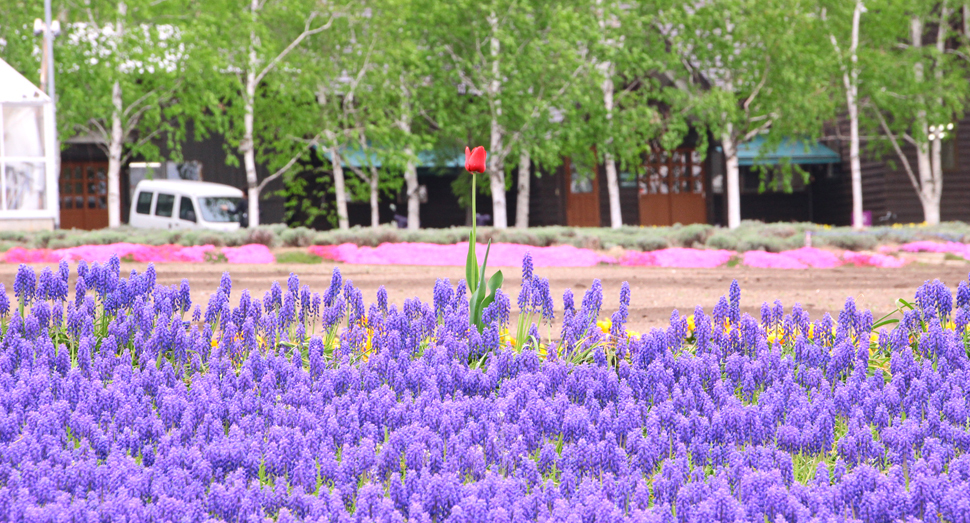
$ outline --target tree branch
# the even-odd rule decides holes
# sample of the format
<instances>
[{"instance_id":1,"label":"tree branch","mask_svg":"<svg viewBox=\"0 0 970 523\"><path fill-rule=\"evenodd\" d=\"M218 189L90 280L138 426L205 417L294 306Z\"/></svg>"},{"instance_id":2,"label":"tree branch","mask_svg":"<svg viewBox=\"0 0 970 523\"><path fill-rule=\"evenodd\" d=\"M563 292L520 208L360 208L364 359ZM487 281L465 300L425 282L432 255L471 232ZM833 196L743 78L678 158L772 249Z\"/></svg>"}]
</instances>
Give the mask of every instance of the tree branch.
<instances>
[{"instance_id":1,"label":"tree branch","mask_svg":"<svg viewBox=\"0 0 970 523\"><path fill-rule=\"evenodd\" d=\"M315 145L320 137L320 133L310 141L310 142L289 160L286 164L271 175L262 180L257 186L257 191L260 192L270 183L285 174L302 156L306 149Z\"/></svg>"},{"instance_id":2,"label":"tree branch","mask_svg":"<svg viewBox=\"0 0 970 523\"><path fill-rule=\"evenodd\" d=\"M747 114L750 105L755 98L766 83L769 70L770 66L770 59L767 55L765 58L766 63L764 71L761 79L754 90L748 98L743 102L742 107L746 114Z\"/></svg>"},{"instance_id":3,"label":"tree branch","mask_svg":"<svg viewBox=\"0 0 970 523\"><path fill-rule=\"evenodd\" d=\"M323 25L313 29L309 29L313 21L316 17L318 13L314 12L306 19L304 31L295 39L256 75L255 83L259 84L264 77L283 59L305 39L310 36L323 32L331 27L335 19L336 15L331 15L328 21Z\"/></svg>"},{"instance_id":4,"label":"tree branch","mask_svg":"<svg viewBox=\"0 0 970 523\"><path fill-rule=\"evenodd\" d=\"M912 170L911 166L908 159L902 150L894 134L889 127L880 111L874 107L874 112L879 120L880 125L885 133L902 163L910 181L921 201L924 201L920 185Z\"/></svg>"}]
</instances>

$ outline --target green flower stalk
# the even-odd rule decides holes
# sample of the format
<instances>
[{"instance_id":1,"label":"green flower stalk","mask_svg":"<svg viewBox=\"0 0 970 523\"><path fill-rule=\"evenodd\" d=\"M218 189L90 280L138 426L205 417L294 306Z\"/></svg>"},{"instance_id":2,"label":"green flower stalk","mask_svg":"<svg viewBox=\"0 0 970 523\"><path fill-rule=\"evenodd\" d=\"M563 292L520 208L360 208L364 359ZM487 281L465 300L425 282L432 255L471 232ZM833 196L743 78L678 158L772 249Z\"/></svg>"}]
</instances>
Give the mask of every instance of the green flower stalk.
<instances>
[{"instance_id":1,"label":"green flower stalk","mask_svg":"<svg viewBox=\"0 0 970 523\"><path fill-rule=\"evenodd\" d=\"M483 262L479 269L476 252L477 213L476 206L476 187L477 183L476 174L484 172L485 168L486 151L481 145L472 150L466 147L466 170L472 174L472 215L473 219L469 239L468 254L466 262L466 280L471 294L469 300L470 323L474 325L481 331L483 327L482 322L482 314L485 308L494 301L496 292L501 286L503 282L502 272L498 271L486 281L485 276L487 260L490 249L491 240L489 240Z\"/></svg>"}]
</instances>

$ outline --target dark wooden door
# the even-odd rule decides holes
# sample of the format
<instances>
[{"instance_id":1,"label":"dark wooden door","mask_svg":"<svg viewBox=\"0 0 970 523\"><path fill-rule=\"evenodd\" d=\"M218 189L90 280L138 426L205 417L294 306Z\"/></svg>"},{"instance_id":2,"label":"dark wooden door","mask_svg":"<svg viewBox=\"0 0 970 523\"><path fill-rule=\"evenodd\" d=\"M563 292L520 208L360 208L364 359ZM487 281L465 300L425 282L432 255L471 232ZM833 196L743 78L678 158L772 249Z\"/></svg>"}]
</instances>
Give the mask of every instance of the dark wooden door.
<instances>
[{"instance_id":1,"label":"dark wooden door","mask_svg":"<svg viewBox=\"0 0 970 523\"><path fill-rule=\"evenodd\" d=\"M660 151L650 154L645 165L645 174L639 184L639 210L641 225L671 225L676 224L707 223L706 186L706 172L699 153L693 149L678 149L670 153Z\"/></svg>"},{"instance_id":2,"label":"dark wooden door","mask_svg":"<svg viewBox=\"0 0 970 523\"><path fill-rule=\"evenodd\" d=\"M600 215L598 178L595 167L589 167L578 164L570 159L565 159L564 166L566 174L567 193L566 204L567 226L579 226L596 227L600 226Z\"/></svg>"},{"instance_id":3,"label":"dark wooden door","mask_svg":"<svg viewBox=\"0 0 970 523\"><path fill-rule=\"evenodd\" d=\"M61 227L67 229L72 228L90 230L108 227L107 192L107 176L108 164L104 162L62 162L59 182L60 194L60 207Z\"/></svg>"}]
</instances>

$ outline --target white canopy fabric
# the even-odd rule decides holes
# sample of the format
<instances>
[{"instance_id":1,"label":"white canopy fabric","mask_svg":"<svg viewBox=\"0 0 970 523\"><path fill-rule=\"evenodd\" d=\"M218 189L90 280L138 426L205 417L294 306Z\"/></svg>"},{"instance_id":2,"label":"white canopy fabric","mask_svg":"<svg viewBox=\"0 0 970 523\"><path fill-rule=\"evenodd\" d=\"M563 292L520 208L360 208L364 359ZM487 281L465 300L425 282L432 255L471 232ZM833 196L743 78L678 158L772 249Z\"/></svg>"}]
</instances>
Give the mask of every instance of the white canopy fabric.
<instances>
[{"instance_id":1,"label":"white canopy fabric","mask_svg":"<svg viewBox=\"0 0 970 523\"><path fill-rule=\"evenodd\" d=\"M54 134L53 103L49 97L6 62L0 59L0 220L13 219L49 219L52 227L57 221L59 214L57 187L57 150Z\"/></svg>"},{"instance_id":2,"label":"white canopy fabric","mask_svg":"<svg viewBox=\"0 0 970 523\"><path fill-rule=\"evenodd\" d=\"M0 103L48 102L49 98L45 93L38 88L6 62L0 58Z\"/></svg>"}]
</instances>

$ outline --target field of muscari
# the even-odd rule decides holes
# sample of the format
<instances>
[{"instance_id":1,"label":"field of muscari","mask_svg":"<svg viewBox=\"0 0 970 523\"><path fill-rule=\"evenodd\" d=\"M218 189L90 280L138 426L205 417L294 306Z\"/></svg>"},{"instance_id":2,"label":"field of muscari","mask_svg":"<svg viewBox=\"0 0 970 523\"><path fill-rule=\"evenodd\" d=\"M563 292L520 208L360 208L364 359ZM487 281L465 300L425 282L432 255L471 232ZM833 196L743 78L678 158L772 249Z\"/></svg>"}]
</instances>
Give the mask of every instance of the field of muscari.
<instances>
[{"instance_id":1,"label":"field of muscari","mask_svg":"<svg viewBox=\"0 0 970 523\"><path fill-rule=\"evenodd\" d=\"M968 431L970 283L961 281L955 295L941 282L928 282L882 323L849 300L837 317L810 318L798 306L764 305L759 319L740 313L741 294L736 282L708 313L672 314L669 328L641 335L624 331L629 288L621 289L621 307L607 323L601 316L602 287L596 280L577 304L568 290L557 308L545 281L524 261L522 294L514 301L500 292L484 313L484 330L471 326L464 282L437 281L432 303L389 304L383 288L372 305L335 269L331 286L314 293L293 276L260 299L233 287L228 273L206 306L192 305L187 281L172 289L156 284L154 268L122 277L117 257L104 266L79 264L73 277L67 263L39 273L21 266L14 287L15 303L0 291L0 521L373 521L377 522L648 521L970 521L970 435ZM521 322L509 326L511 308L521 309ZM548 327L554 316L562 330Z\"/></svg>"}]
</instances>

